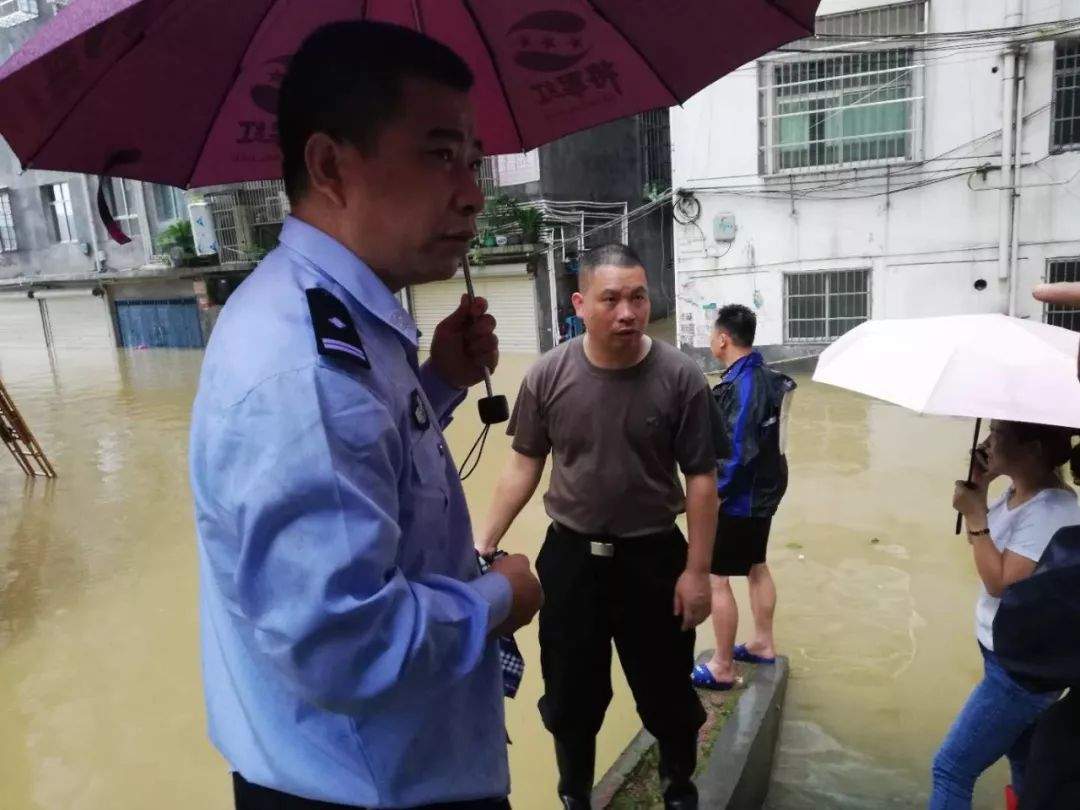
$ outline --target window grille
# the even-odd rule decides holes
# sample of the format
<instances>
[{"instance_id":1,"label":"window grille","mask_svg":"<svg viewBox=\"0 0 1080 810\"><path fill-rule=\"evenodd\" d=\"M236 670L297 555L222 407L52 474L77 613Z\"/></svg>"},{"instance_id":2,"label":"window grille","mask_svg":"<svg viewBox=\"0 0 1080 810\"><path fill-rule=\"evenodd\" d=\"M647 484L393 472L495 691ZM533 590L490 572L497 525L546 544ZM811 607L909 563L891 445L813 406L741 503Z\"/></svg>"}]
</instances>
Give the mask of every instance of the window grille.
<instances>
[{"instance_id":1,"label":"window grille","mask_svg":"<svg viewBox=\"0 0 1080 810\"><path fill-rule=\"evenodd\" d=\"M870 317L870 271L863 269L789 274L785 275L785 340L790 343L806 342L821 343L832 342Z\"/></svg>"},{"instance_id":2,"label":"window grille","mask_svg":"<svg viewBox=\"0 0 1080 810\"><path fill-rule=\"evenodd\" d=\"M1080 331L1080 308L1053 304L1046 304L1044 312L1044 318L1046 323L1066 328L1075 331ZM1080 259L1072 258L1070 259L1056 259L1048 262L1047 279L1048 283L1067 282L1080 282Z\"/></svg>"}]
</instances>

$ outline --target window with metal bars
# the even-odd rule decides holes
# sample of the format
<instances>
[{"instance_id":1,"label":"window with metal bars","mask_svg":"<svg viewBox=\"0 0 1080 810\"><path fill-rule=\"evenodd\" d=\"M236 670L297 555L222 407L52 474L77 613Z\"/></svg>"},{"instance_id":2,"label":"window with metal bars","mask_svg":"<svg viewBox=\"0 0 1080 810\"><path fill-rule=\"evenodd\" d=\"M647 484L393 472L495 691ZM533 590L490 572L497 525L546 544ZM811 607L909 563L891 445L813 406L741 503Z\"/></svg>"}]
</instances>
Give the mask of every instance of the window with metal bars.
<instances>
[{"instance_id":1,"label":"window with metal bars","mask_svg":"<svg viewBox=\"0 0 1080 810\"><path fill-rule=\"evenodd\" d=\"M862 52L831 55L811 53L762 60L760 67L760 145L763 173L770 174L791 170L853 166L876 161L914 160L918 157L922 100L920 90L922 65L918 63L915 47L885 48L874 46ZM816 27L819 36L871 37L925 33L925 2L917 2L819 18ZM822 42L811 39L798 44L810 50L822 47Z\"/></svg>"},{"instance_id":2,"label":"window with metal bars","mask_svg":"<svg viewBox=\"0 0 1080 810\"><path fill-rule=\"evenodd\" d=\"M130 181L119 178L102 178L103 188L107 203L113 216L118 222L131 223L136 222L138 218L138 212L135 205L134 190L128 185Z\"/></svg>"},{"instance_id":3,"label":"window with metal bars","mask_svg":"<svg viewBox=\"0 0 1080 810\"><path fill-rule=\"evenodd\" d=\"M69 184L65 182L48 185L42 188L42 195L53 241L58 242L76 242L76 227Z\"/></svg>"},{"instance_id":4,"label":"window with metal bars","mask_svg":"<svg viewBox=\"0 0 1080 810\"><path fill-rule=\"evenodd\" d=\"M12 252L18 250L18 245L9 190L3 189L0 193L0 252Z\"/></svg>"},{"instance_id":5,"label":"window with metal bars","mask_svg":"<svg viewBox=\"0 0 1080 810\"><path fill-rule=\"evenodd\" d=\"M185 218L187 213L183 191L174 187L162 185L153 185L152 192L155 205L156 217L159 226L167 225L172 222Z\"/></svg>"},{"instance_id":6,"label":"window with metal bars","mask_svg":"<svg viewBox=\"0 0 1080 810\"><path fill-rule=\"evenodd\" d=\"M823 343L835 340L870 317L870 270L861 269L787 274L785 278L785 341L792 343L804 342Z\"/></svg>"},{"instance_id":7,"label":"window with metal bars","mask_svg":"<svg viewBox=\"0 0 1080 810\"><path fill-rule=\"evenodd\" d=\"M540 181L540 171L539 150L535 149L528 152L517 154L498 155L494 159L494 172L495 184L499 187L503 187Z\"/></svg>"},{"instance_id":8,"label":"window with metal bars","mask_svg":"<svg viewBox=\"0 0 1080 810\"><path fill-rule=\"evenodd\" d=\"M477 175L477 181L484 195L489 198L495 196L496 190L498 185L494 157L484 157Z\"/></svg>"},{"instance_id":9,"label":"window with metal bars","mask_svg":"<svg viewBox=\"0 0 1080 810\"><path fill-rule=\"evenodd\" d=\"M870 37L886 35L908 35L926 33L926 4L925 0L918 2L902 2L875 8L822 16L818 17L815 22L815 35L825 37L832 36L855 37L863 36Z\"/></svg>"},{"instance_id":10,"label":"window with metal bars","mask_svg":"<svg viewBox=\"0 0 1080 810\"><path fill-rule=\"evenodd\" d=\"M206 194L213 216L218 252L223 263L256 261L276 246L282 223L291 210L282 180L246 182Z\"/></svg>"},{"instance_id":11,"label":"window with metal bars","mask_svg":"<svg viewBox=\"0 0 1080 810\"><path fill-rule=\"evenodd\" d=\"M1055 45L1054 89L1052 103L1053 110L1051 130L1052 148L1058 150L1080 148L1080 39L1058 41Z\"/></svg>"},{"instance_id":12,"label":"window with metal bars","mask_svg":"<svg viewBox=\"0 0 1080 810\"><path fill-rule=\"evenodd\" d=\"M1059 304L1046 304L1044 311L1044 318L1046 323L1066 328L1075 331L1080 331L1080 308L1076 307L1063 306ZM1048 283L1067 282L1080 282L1080 259L1074 258L1049 260L1047 268L1047 279Z\"/></svg>"},{"instance_id":13,"label":"window with metal bars","mask_svg":"<svg viewBox=\"0 0 1080 810\"><path fill-rule=\"evenodd\" d=\"M671 154L669 108L661 108L640 114L638 118L639 138L641 153L642 179L644 188L660 193L671 187Z\"/></svg>"},{"instance_id":14,"label":"window with metal bars","mask_svg":"<svg viewBox=\"0 0 1080 810\"><path fill-rule=\"evenodd\" d=\"M37 0L0 0L0 28L8 28L35 19L39 12Z\"/></svg>"}]
</instances>

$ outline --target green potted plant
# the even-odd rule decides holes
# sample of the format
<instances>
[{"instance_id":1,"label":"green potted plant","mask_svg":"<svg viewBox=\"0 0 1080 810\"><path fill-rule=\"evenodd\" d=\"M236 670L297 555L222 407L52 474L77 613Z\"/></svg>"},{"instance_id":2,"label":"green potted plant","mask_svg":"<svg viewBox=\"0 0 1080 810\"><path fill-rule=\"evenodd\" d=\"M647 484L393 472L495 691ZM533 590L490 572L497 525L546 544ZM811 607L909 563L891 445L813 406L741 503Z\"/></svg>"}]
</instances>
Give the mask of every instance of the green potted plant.
<instances>
[{"instance_id":1,"label":"green potted plant","mask_svg":"<svg viewBox=\"0 0 1080 810\"><path fill-rule=\"evenodd\" d=\"M522 232L523 239L526 244L535 244L539 242L540 232L544 224L544 216L542 211L538 208L517 207L515 212L518 225Z\"/></svg>"},{"instance_id":2,"label":"green potted plant","mask_svg":"<svg viewBox=\"0 0 1080 810\"><path fill-rule=\"evenodd\" d=\"M156 252L168 255L175 266L181 266L195 258L195 247L191 223L187 219L174 222L164 229L157 237Z\"/></svg>"}]
</instances>

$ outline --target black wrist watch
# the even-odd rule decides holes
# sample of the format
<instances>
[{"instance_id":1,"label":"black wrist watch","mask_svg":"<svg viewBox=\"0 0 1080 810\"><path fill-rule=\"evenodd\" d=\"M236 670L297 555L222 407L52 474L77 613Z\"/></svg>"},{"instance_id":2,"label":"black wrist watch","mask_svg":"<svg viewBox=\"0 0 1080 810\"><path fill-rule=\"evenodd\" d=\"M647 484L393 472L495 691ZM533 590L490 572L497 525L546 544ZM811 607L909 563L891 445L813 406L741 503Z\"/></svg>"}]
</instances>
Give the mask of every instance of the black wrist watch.
<instances>
[{"instance_id":1,"label":"black wrist watch","mask_svg":"<svg viewBox=\"0 0 1080 810\"><path fill-rule=\"evenodd\" d=\"M497 548L494 552L484 555L477 552L477 554L482 574L486 574L494 562L502 557L510 556L506 552Z\"/></svg>"}]
</instances>

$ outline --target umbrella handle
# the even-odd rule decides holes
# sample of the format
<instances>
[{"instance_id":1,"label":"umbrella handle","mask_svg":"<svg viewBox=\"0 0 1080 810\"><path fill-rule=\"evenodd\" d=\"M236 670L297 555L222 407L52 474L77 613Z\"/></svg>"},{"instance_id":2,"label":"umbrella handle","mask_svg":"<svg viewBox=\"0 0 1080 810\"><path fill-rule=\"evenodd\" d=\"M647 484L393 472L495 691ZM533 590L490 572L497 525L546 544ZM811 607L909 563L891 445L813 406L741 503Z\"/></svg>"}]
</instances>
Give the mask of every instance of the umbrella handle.
<instances>
[{"instance_id":1,"label":"umbrella handle","mask_svg":"<svg viewBox=\"0 0 1080 810\"><path fill-rule=\"evenodd\" d=\"M507 421L509 417L508 403L505 396L494 394L491 381L489 369L482 366L483 377L487 396L478 401L478 407L481 420L484 425L498 424ZM475 291L471 275L469 260L467 254L463 259L462 267L466 284L467 292L470 303L475 299Z\"/></svg>"},{"instance_id":2,"label":"umbrella handle","mask_svg":"<svg viewBox=\"0 0 1080 810\"><path fill-rule=\"evenodd\" d=\"M969 462L969 468L966 481L970 484L973 477L975 461L975 453L977 449L981 426L981 418L976 420L971 454ZM955 534L960 536L962 527L963 515L958 512L956 517Z\"/></svg>"}]
</instances>

